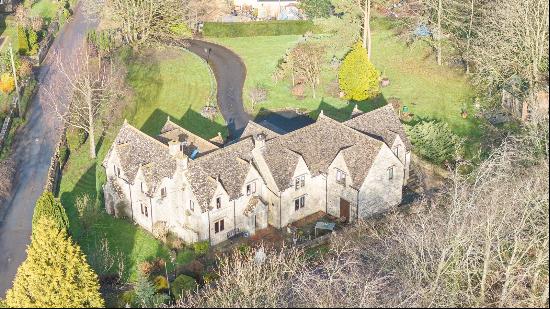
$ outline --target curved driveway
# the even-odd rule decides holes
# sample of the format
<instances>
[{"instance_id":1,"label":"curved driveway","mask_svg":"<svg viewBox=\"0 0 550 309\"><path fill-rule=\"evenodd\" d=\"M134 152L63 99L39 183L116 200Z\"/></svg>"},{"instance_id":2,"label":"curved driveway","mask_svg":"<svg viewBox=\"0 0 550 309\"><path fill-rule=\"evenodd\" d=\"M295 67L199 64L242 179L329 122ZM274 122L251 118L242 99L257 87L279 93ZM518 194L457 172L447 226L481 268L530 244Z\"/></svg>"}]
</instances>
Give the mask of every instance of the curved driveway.
<instances>
[{"instance_id":1,"label":"curved driveway","mask_svg":"<svg viewBox=\"0 0 550 309\"><path fill-rule=\"evenodd\" d=\"M227 124L229 133L229 140L239 137L246 126L250 117L245 111L243 105L243 87L246 76L246 68L239 56L232 51L222 46L208 42L197 40L189 40L189 50L207 61L212 68L217 82L217 100L220 111Z\"/></svg>"},{"instance_id":2,"label":"curved driveway","mask_svg":"<svg viewBox=\"0 0 550 309\"><path fill-rule=\"evenodd\" d=\"M95 26L83 16L82 11L77 8L73 20L63 28L51 46L49 53L38 73L39 88L27 112L27 123L19 132L13 147L14 155L17 165L17 178L15 182L12 197L5 206L6 211L4 218L0 213L0 298L4 298L6 290L10 288L18 267L26 257L26 247L30 241L32 218L35 202L41 194L46 180L51 158L60 135L60 121L50 113L44 111L45 103L45 89L56 89L53 87L63 80L59 73L53 66L57 54L65 61L71 61L76 51L82 44L87 31Z\"/></svg>"}]
</instances>

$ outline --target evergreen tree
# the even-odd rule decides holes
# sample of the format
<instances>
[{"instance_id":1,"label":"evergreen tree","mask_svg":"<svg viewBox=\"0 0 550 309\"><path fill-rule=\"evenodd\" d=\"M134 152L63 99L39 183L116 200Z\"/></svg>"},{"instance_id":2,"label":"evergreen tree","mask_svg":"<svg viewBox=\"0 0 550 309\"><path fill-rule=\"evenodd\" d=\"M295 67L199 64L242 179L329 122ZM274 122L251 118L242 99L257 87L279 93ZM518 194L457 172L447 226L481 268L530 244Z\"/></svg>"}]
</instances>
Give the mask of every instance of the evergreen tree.
<instances>
[{"instance_id":1,"label":"evergreen tree","mask_svg":"<svg viewBox=\"0 0 550 309\"><path fill-rule=\"evenodd\" d=\"M64 208L60 202L55 199L52 193L45 191L42 195L37 201L34 212L33 217L33 230L37 223L42 217L49 217L56 225L57 229L63 229L67 231L69 227L69 223L67 215Z\"/></svg>"},{"instance_id":2,"label":"evergreen tree","mask_svg":"<svg viewBox=\"0 0 550 309\"><path fill-rule=\"evenodd\" d=\"M63 308L94 307L104 307L104 302L99 292L99 285L97 276L87 263L86 259L79 246L75 244L64 229L59 229L57 224L48 217L43 217L34 224L31 242L27 250L27 258L19 268L13 283L13 288L7 291L6 298L6 304L10 307L59 307Z\"/></svg>"},{"instance_id":3,"label":"evergreen tree","mask_svg":"<svg viewBox=\"0 0 550 309\"><path fill-rule=\"evenodd\" d=\"M155 296L156 290L152 282L149 281L146 276L140 274L136 283L134 291L135 291L135 299L137 303L136 305L140 306L144 308L152 307L155 303Z\"/></svg>"},{"instance_id":4,"label":"evergreen tree","mask_svg":"<svg viewBox=\"0 0 550 309\"><path fill-rule=\"evenodd\" d=\"M379 93L379 84L380 74L375 68L368 58L367 50L358 42L353 47L351 51L346 55L340 68L338 76L340 88L345 94L345 98L349 100L362 101L376 97Z\"/></svg>"},{"instance_id":5,"label":"evergreen tree","mask_svg":"<svg viewBox=\"0 0 550 309\"><path fill-rule=\"evenodd\" d=\"M420 156L437 164L440 164L454 159L456 154L460 149L460 138L452 132L447 123L432 121L425 121L412 126L407 126L407 132L410 138L411 142L414 146L416 151Z\"/></svg>"}]
</instances>

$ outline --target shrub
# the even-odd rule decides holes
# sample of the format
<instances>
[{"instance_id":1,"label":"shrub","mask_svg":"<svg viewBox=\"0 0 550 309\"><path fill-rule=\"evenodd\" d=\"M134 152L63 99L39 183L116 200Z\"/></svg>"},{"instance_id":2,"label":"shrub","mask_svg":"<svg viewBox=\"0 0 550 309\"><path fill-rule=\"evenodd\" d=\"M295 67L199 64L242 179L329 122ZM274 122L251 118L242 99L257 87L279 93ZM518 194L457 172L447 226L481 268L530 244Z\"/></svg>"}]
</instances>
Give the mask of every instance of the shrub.
<instances>
[{"instance_id":1,"label":"shrub","mask_svg":"<svg viewBox=\"0 0 550 309\"><path fill-rule=\"evenodd\" d=\"M314 23L311 21L299 20L301 21L266 21L242 23L231 23L209 22L205 23L203 30L203 35L211 37L242 37L261 36L296 35L301 35L316 30Z\"/></svg>"},{"instance_id":2,"label":"shrub","mask_svg":"<svg viewBox=\"0 0 550 309\"><path fill-rule=\"evenodd\" d=\"M163 269L165 265L165 261L161 258L157 258L151 261L143 261L139 266L140 272L147 277L155 275L162 274Z\"/></svg>"},{"instance_id":3,"label":"shrub","mask_svg":"<svg viewBox=\"0 0 550 309\"><path fill-rule=\"evenodd\" d=\"M60 166L63 166L67 161L69 157L69 149L67 145L62 145L59 150L59 156Z\"/></svg>"},{"instance_id":4,"label":"shrub","mask_svg":"<svg viewBox=\"0 0 550 309\"><path fill-rule=\"evenodd\" d=\"M35 55L37 54L39 49L38 38L38 34L35 30L31 29L29 29L28 31L27 29L28 38L28 42L30 49L29 54L31 55Z\"/></svg>"},{"instance_id":5,"label":"shrub","mask_svg":"<svg viewBox=\"0 0 550 309\"><path fill-rule=\"evenodd\" d=\"M176 35L182 37L190 37L192 34L192 32L190 28L184 23L179 23L181 24L177 24L170 27L170 31L174 33Z\"/></svg>"},{"instance_id":6,"label":"shrub","mask_svg":"<svg viewBox=\"0 0 550 309\"><path fill-rule=\"evenodd\" d=\"M25 30L24 28L20 26L17 30L18 30L18 34L17 32L18 38L19 54L23 55L27 55L28 54L30 49L26 31Z\"/></svg>"},{"instance_id":7,"label":"shrub","mask_svg":"<svg viewBox=\"0 0 550 309\"><path fill-rule=\"evenodd\" d=\"M120 298L121 304L119 304L120 306L120 308L126 307L126 305L131 305L135 303L136 299L136 293L132 290L128 291L123 292Z\"/></svg>"},{"instance_id":8,"label":"shrub","mask_svg":"<svg viewBox=\"0 0 550 309\"><path fill-rule=\"evenodd\" d=\"M206 284L206 285L210 284L216 280L219 279L219 275L213 272L209 272L203 275L203 277L204 284Z\"/></svg>"},{"instance_id":9,"label":"shrub","mask_svg":"<svg viewBox=\"0 0 550 309\"><path fill-rule=\"evenodd\" d=\"M69 227L69 223L67 215L64 208L60 202L55 199L52 193L47 191L42 194L42 196L37 200L33 215L32 224L34 233L34 227L38 222L38 221L44 217L51 219L55 224L58 229L67 231Z\"/></svg>"},{"instance_id":10,"label":"shrub","mask_svg":"<svg viewBox=\"0 0 550 309\"><path fill-rule=\"evenodd\" d=\"M31 75L32 73L32 68L33 66L30 60L23 58L21 61L19 66L17 70L20 78L23 79Z\"/></svg>"},{"instance_id":11,"label":"shrub","mask_svg":"<svg viewBox=\"0 0 550 309\"><path fill-rule=\"evenodd\" d=\"M158 221L153 225L152 230L153 236L158 239L165 243L166 243L169 230L168 229L166 222L162 221Z\"/></svg>"},{"instance_id":12,"label":"shrub","mask_svg":"<svg viewBox=\"0 0 550 309\"><path fill-rule=\"evenodd\" d=\"M8 94L12 92L15 88L15 81L11 73L3 73L0 78L0 89L4 94Z\"/></svg>"},{"instance_id":13,"label":"shrub","mask_svg":"<svg viewBox=\"0 0 550 309\"><path fill-rule=\"evenodd\" d=\"M198 260L194 260L184 265L178 265L177 270L177 275L182 274L190 276L195 278L200 279L201 276L205 269L204 265L199 261Z\"/></svg>"},{"instance_id":14,"label":"shrub","mask_svg":"<svg viewBox=\"0 0 550 309\"><path fill-rule=\"evenodd\" d=\"M339 84L341 89L345 94L345 98L349 100L361 101L376 97L379 93L379 82L380 74L375 68L368 58L367 50L358 42L353 47L351 51L345 57L338 73Z\"/></svg>"},{"instance_id":15,"label":"shrub","mask_svg":"<svg viewBox=\"0 0 550 309\"><path fill-rule=\"evenodd\" d=\"M177 299L181 298L184 295L188 292L192 292L196 290L197 288L197 283L195 279L189 276L184 275L180 275L172 282L171 287L171 291L173 296Z\"/></svg>"},{"instance_id":16,"label":"shrub","mask_svg":"<svg viewBox=\"0 0 550 309\"><path fill-rule=\"evenodd\" d=\"M424 121L411 126L406 127L408 134L417 154L433 163L440 164L446 161L452 161L457 153L461 150L459 137L453 133L447 123L433 121Z\"/></svg>"},{"instance_id":17,"label":"shrub","mask_svg":"<svg viewBox=\"0 0 550 309\"><path fill-rule=\"evenodd\" d=\"M153 283L157 292L163 292L168 290L168 281L165 276L159 275L154 278Z\"/></svg>"},{"instance_id":18,"label":"shrub","mask_svg":"<svg viewBox=\"0 0 550 309\"><path fill-rule=\"evenodd\" d=\"M202 242L197 242L193 244L193 246L194 250L197 255L203 255L207 253L209 249L209 245L208 241L200 241Z\"/></svg>"}]
</instances>

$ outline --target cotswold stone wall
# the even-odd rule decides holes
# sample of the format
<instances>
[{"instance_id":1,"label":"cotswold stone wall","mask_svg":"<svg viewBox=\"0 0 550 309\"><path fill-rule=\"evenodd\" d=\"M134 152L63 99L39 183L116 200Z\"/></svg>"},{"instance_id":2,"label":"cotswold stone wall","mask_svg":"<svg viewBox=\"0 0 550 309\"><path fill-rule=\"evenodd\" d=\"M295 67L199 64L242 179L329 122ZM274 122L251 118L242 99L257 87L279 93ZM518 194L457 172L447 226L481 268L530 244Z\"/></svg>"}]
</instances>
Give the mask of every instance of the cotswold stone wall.
<instances>
[{"instance_id":1,"label":"cotswold stone wall","mask_svg":"<svg viewBox=\"0 0 550 309\"><path fill-rule=\"evenodd\" d=\"M0 152L1 152L7 140L11 126L12 121L12 117L10 114L9 116L5 118L0 129Z\"/></svg>"}]
</instances>

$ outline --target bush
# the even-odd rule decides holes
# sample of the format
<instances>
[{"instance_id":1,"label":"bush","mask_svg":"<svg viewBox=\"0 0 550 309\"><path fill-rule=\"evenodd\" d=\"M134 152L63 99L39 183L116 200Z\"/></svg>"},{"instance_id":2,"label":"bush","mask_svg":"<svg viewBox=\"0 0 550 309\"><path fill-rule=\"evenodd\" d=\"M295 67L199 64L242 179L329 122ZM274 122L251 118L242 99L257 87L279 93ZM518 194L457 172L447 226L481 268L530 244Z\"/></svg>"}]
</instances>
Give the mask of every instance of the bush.
<instances>
[{"instance_id":1,"label":"bush","mask_svg":"<svg viewBox=\"0 0 550 309\"><path fill-rule=\"evenodd\" d=\"M167 291L168 289L168 281L165 276L159 275L154 278L153 283L158 294L160 291L161 293Z\"/></svg>"},{"instance_id":2,"label":"bush","mask_svg":"<svg viewBox=\"0 0 550 309\"><path fill-rule=\"evenodd\" d=\"M151 261L143 261L139 266L140 271L144 276L149 277L154 275L158 275L163 273L163 269L165 265L165 261L161 258L157 258Z\"/></svg>"},{"instance_id":3,"label":"bush","mask_svg":"<svg viewBox=\"0 0 550 309\"><path fill-rule=\"evenodd\" d=\"M213 272L209 272L203 275L203 281L206 285L210 284L216 280L219 279L219 275Z\"/></svg>"},{"instance_id":4,"label":"bush","mask_svg":"<svg viewBox=\"0 0 550 309\"><path fill-rule=\"evenodd\" d=\"M47 217L53 221L58 229L68 231L69 223L67 215L64 208L60 202L56 200L51 192L46 191L42 195L37 201L34 211L32 221L33 231L34 233L34 227L42 217Z\"/></svg>"},{"instance_id":5,"label":"bush","mask_svg":"<svg viewBox=\"0 0 550 309\"><path fill-rule=\"evenodd\" d=\"M39 49L38 38L38 33L32 29L28 29L30 30L27 30L28 38L28 42L30 49L29 54L31 55L35 55L37 54Z\"/></svg>"},{"instance_id":6,"label":"bush","mask_svg":"<svg viewBox=\"0 0 550 309\"><path fill-rule=\"evenodd\" d=\"M13 77L10 73L3 73L0 78L0 91L2 91L2 93L7 94L11 93L15 88L15 81Z\"/></svg>"},{"instance_id":7,"label":"bush","mask_svg":"<svg viewBox=\"0 0 550 309\"><path fill-rule=\"evenodd\" d=\"M27 55L28 54L30 49L26 31L25 30L24 28L20 26L17 30L18 30L18 41L19 51L18 49L19 54L23 55Z\"/></svg>"},{"instance_id":8,"label":"bush","mask_svg":"<svg viewBox=\"0 0 550 309\"><path fill-rule=\"evenodd\" d=\"M453 133L447 123L433 121L424 121L411 126L406 127L408 134L417 154L430 161L437 164L441 164L444 162L454 160L455 156L461 149L459 137Z\"/></svg>"},{"instance_id":9,"label":"bush","mask_svg":"<svg viewBox=\"0 0 550 309\"><path fill-rule=\"evenodd\" d=\"M181 298L184 295L188 292L192 292L196 290L197 288L197 283L195 279L189 276L184 275L180 275L172 282L171 287L171 291L173 296L177 299Z\"/></svg>"},{"instance_id":10,"label":"bush","mask_svg":"<svg viewBox=\"0 0 550 309\"><path fill-rule=\"evenodd\" d=\"M202 242L197 242L193 244L193 246L194 250L197 255L203 255L207 253L209 249L209 245L208 241L200 241Z\"/></svg>"},{"instance_id":11,"label":"bush","mask_svg":"<svg viewBox=\"0 0 550 309\"><path fill-rule=\"evenodd\" d=\"M209 22L205 23L203 30L203 35L210 37L242 37L261 36L296 35L300 35L317 30L316 29L314 23L311 21L300 20L298 21L269 21L240 23L229 23Z\"/></svg>"},{"instance_id":12,"label":"bush","mask_svg":"<svg viewBox=\"0 0 550 309\"><path fill-rule=\"evenodd\" d=\"M123 292L120 298L121 303L122 302L119 307L122 308L126 307L126 305L131 305L135 303L136 299L136 293L132 290L128 291Z\"/></svg>"}]
</instances>

